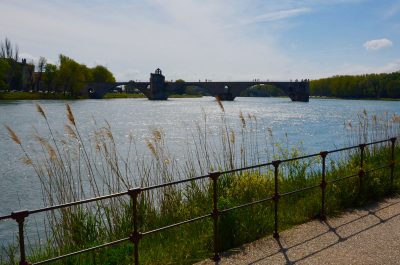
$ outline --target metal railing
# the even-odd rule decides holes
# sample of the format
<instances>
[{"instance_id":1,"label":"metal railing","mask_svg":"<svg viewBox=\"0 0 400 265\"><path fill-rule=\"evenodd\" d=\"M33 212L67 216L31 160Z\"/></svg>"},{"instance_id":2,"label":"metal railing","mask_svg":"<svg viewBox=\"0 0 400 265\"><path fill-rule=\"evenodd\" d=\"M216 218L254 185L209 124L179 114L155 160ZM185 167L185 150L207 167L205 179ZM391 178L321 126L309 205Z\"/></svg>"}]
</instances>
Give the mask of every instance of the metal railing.
<instances>
[{"instance_id":1,"label":"metal railing","mask_svg":"<svg viewBox=\"0 0 400 265\"><path fill-rule=\"evenodd\" d=\"M326 220L325 208L326 192L327 185L350 178L358 177L360 188L362 187L365 175L370 172L386 168L390 168L390 183L393 187L395 164L395 146L397 138L394 137L389 139L367 143L349 147L328 151L324 151L308 155L281 160L277 160L267 163L235 169L218 172L213 172L206 175L190 178L152 186L133 188L123 192L78 201L32 210L24 210L12 212L10 215L0 216L0 220L11 219L15 220L18 225L18 231L20 260L19 264L24 265L43 264L107 247L113 246L121 243L129 241L134 244L134 264L139 264L139 242L143 237L186 224L196 222L208 218L213 219L213 249L214 255L212 259L217 262L220 258L219 254L218 229L218 221L220 216L228 212L269 201L273 201L274 211L274 227L273 238L279 238L279 229L278 210L279 202L282 197L318 188L321 188L321 200L320 219ZM101 200L113 198L126 195L130 196L132 202L133 220L133 229L131 234L124 238L93 247L84 249L34 263L29 263L26 258L24 224L26 218L34 214L50 211ZM138 196L143 192L208 178L212 181L213 198L212 209L211 213L155 229L144 232L139 231L138 206ZM274 171L274 194L266 198L224 209L218 209L218 200L217 183L220 176L252 169L260 168L273 165ZM280 165L288 162L305 159L315 157L321 157L321 180L319 184L306 187L296 190L283 193L279 193L279 182L278 180ZM360 149L359 171L351 175L329 180L326 180L326 159L329 154L351 150L354 149ZM367 146L384 143L390 141L390 159L389 163L378 167L365 170L364 166L365 158L365 150Z\"/></svg>"}]
</instances>

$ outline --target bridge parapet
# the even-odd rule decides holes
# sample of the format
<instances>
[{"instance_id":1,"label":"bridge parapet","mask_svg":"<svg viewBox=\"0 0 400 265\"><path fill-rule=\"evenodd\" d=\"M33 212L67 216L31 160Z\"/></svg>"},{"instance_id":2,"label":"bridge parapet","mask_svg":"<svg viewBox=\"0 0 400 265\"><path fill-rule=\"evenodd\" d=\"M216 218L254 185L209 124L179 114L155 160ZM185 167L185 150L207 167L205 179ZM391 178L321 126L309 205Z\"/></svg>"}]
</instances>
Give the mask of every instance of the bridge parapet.
<instances>
[{"instance_id":1,"label":"bridge parapet","mask_svg":"<svg viewBox=\"0 0 400 265\"><path fill-rule=\"evenodd\" d=\"M309 102L309 80L304 80L292 82L256 81L248 82L235 81L204 82L166 82L159 67L155 72L150 74L150 82L136 82L132 81L128 82L104 83L89 83L85 88L84 94L92 98L102 98L107 93L115 89L116 86L127 85L139 89L149 100L166 100L169 95L183 86L194 86L204 88L212 95L222 100L234 100L241 92L250 87L257 85L273 85L281 89L294 101Z\"/></svg>"}]
</instances>

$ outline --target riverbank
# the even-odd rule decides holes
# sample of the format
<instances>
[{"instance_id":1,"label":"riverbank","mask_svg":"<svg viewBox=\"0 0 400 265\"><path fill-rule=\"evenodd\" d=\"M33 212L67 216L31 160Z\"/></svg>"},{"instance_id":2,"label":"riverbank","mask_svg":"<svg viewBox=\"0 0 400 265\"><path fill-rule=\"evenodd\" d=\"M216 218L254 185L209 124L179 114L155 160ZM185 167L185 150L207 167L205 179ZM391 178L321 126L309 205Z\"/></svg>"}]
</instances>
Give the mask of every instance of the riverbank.
<instances>
[{"instance_id":1,"label":"riverbank","mask_svg":"<svg viewBox=\"0 0 400 265\"><path fill-rule=\"evenodd\" d=\"M76 99L80 99L75 97L74 97L60 93L54 93L34 92L25 92L18 91L14 92L0 92L0 100L57 100Z\"/></svg>"},{"instance_id":2,"label":"riverbank","mask_svg":"<svg viewBox=\"0 0 400 265\"><path fill-rule=\"evenodd\" d=\"M0 100L57 100L86 99L83 97L74 97L60 93L55 93L33 92L25 92L17 91L15 92L0 92ZM146 98L146 96L142 94L118 93L107 93L103 99L107 99L130 98ZM201 95L173 94L168 97L171 98L199 98L203 96Z\"/></svg>"},{"instance_id":3,"label":"riverbank","mask_svg":"<svg viewBox=\"0 0 400 265\"><path fill-rule=\"evenodd\" d=\"M127 98L145 98L147 97L143 94L139 94L121 93L108 93L102 98L106 99L110 99ZM200 98L203 96L201 95L197 95L179 94L173 94L168 96L170 97L168 98Z\"/></svg>"},{"instance_id":4,"label":"riverbank","mask_svg":"<svg viewBox=\"0 0 400 265\"><path fill-rule=\"evenodd\" d=\"M400 98L352 98L336 97L318 96L310 96L310 99L334 99L351 100L364 100L387 101L400 101Z\"/></svg>"}]
</instances>

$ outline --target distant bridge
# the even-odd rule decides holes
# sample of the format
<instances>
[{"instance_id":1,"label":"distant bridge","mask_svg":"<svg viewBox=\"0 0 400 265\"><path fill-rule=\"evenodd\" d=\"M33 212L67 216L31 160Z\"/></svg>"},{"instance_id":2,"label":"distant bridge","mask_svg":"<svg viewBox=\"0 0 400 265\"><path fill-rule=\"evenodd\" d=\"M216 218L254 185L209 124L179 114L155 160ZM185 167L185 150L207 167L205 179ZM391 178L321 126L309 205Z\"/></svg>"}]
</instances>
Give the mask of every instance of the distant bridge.
<instances>
[{"instance_id":1,"label":"distant bridge","mask_svg":"<svg viewBox=\"0 0 400 265\"><path fill-rule=\"evenodd\" d=\"M88 83L84 89L83 94L91 98L102 98L107 93L114 90L119 86L124 85L140 90L149 100L164 100L168 99L168 96L183 87L192 86L203 88L213 96L222 100L234 100L243 91L250 87L257 85L272 85L281 89L289 96L292 101L309 102L309 84L308 80L305 80L293 82L267 82L263 81L241 82L231 82L227 81L211 82L166 82L165 78L162 74L160 69L156 69L155 73L151 73L149 82L137 82L131 81L127 82L101 83Z\"/></svg>"}]
</instances>

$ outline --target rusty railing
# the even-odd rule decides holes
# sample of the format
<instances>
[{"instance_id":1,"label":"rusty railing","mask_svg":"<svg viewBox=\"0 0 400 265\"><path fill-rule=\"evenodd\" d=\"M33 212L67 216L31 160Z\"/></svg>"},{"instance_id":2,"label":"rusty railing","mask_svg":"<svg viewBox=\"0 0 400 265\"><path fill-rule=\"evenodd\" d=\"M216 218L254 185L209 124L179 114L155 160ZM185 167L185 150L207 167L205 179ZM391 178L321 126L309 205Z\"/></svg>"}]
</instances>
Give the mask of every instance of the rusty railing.
<instances>
[{"instance_id":1,"label":"rusty railing","mask_svg":"<svg viewBox=\"0 0 400 265\"><path fill-rule=\"evenodd\" d=\"M18 225L18 232L20 259L19 265L33 265L44 264L73 256L116 245L125 242L132 242L134 245L134 264L139 264L139 242L143 237L186 224L209 218L213 219L213 247L214 255L212 259L217 262L220 258L219 254L218 229L218 221L220 216L228 212L238 209L247 207L269 201L273 201L274 211L274 228L273 237L279 238L279 229L278 210L279 202L282 197L309 190L319 188L321 189L321 202L320 217L322 220L326 219L325 208L326 191L327 185L347 179L359 177L359 188L362 188L364 178L366 173L386 168L390 168L390 183L393 187L395 163L395 146L397 138L394 137L389 139L367 143L349 147L292 158L282 160L278 160L267 163L219 172L213 172L206 175L171 182L152 186L133 188L123 192L92 198L58 205L31 210L24 210L12 212L10 215L0 216L0 220L11 219L15 220ZM133 220L133 229L131 234L124 238L93 247L84 249L41 261L33 263L28 262L26 255L25 242L24 223L26 218L34 214L50 211L101 200L113 198L126 195L130 196L132 202ZM212 212L208 214L148 231L143 232L139 231L138 208L138 196L143 192L184 183L208 178L212 181L213 193ZM218 180L221 175L234 173L273 165L274 171L274 194L263 199L220 210L218 207L218 199L217 184ZM319 184L280 194L279 192L278 178L280 165L288 162L320 156L321 160L321 180ZM359 171L351 175L329 180L326 180L326 159L329 154L350 150L359 148L360 152ZM390 160L388 164L366 170L364 167L365 153L365 148L372 145L384 143L388 141L391 145L390 150Z\"/></svg>"}]
</instances>

